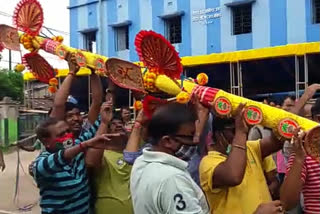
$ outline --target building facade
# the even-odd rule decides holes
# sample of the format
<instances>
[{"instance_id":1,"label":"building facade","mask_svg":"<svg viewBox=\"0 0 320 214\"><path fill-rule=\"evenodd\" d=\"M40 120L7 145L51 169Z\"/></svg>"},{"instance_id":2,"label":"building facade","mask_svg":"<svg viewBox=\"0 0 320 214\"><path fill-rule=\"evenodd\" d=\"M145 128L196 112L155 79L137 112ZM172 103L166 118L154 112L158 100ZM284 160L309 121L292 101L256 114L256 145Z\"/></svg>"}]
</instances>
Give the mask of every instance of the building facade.
<instances>
[{"instance_id":1,"label":"building facade","mask_svg":"<svg viewBox=\"0 0 320 214\"><path fill-rule=\"evenodd\" d=\"M139 60L134 45L135 36L141 30L152 30L162 34L174 44L181 56L190 56L259 48L297 43L319 41L320 35L320 0L70 0L70 19L71 47L86 49L110 57L119 57L126 60L135 61Z\"/></svg>"}]
</instances>

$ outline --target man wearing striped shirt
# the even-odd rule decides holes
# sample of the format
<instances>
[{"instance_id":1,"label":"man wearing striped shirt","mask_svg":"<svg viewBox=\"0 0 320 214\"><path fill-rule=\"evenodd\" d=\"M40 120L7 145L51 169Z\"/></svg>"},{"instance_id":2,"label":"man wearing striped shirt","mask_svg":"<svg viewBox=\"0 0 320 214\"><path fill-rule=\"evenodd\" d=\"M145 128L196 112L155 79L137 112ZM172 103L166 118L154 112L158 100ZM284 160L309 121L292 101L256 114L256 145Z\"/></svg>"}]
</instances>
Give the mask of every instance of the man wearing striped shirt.
<instances>
[{"instance_id":1,"label":"man wearing striped shirt","mask_svg":"<svg viewBox=\"0 0 320 214\"><path fill-rule=\"evenodd\" d=\"M297 133L294 139L293 148L293 152L288 162L286 177L283 184L281 188L280 197L285 209L288 210L294 208L298 204L300 197L300 192L302 192L304 197L305 214L320 214L320 165L319 161L306 154L306 153L303 147L303 143L305 135L305 133L299 135ZM319 135L315 137L319 139Z\"/></svg>"},{"instance_id":2,"label":"man wearing striped shirt","mask_svg":"<svg viewBox=\"0 0 320 214\"><path fill-rule=\"evenodd\" d=\"M68 126L65 121L61 121L51 118L40 125L36 130L38 138L39 138L46 148L46 151L42 152L33 163L33 172L34 178L40 190L41 199L40 202L40 206L43 214L47 214L51 213L58 214L66 214L70 213L75 214L87 214L89 211L90 197L90 193L88 177L84 159L84 153L86 149L91 147L96 148L104 148L104 143L109 140L107 135L101 135L97 137L94 137L100 123L99 120L85 133L76 140L74 140Z\"/></svg>"}]
</instances>

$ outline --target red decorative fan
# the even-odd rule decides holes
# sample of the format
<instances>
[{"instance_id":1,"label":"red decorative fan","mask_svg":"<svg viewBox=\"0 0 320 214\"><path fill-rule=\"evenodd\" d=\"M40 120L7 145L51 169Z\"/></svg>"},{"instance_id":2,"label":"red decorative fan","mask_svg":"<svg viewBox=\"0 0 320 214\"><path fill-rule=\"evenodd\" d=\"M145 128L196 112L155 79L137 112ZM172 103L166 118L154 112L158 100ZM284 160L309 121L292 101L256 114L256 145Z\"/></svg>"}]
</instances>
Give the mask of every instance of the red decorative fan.
<instances>
[{"instance_id":1,"label":"red decorative fan","mask_svg":"<svg viewBox=\"0 0 320 214\"><path fill-rule=\"evenodd\" d=\"M20 47L18 31L16 28L11 27L7 25L2 25L1 23L0 28L0 42L1 44L4 48L16 51L20 51Z\"/></svg>"},{"instance_id":2,"label":"red decorative fan","mask_svg":"<svg viewBox=\"0 0 320 214\"><path fill-rule=\"evenodd\" d=\"M180 79L180 75L182 71L181 59L173 46L161 35L152 31L140 31L137 35L135 41L136 50L138 54L140 59L148 68L148 69L155 68L159 70L160 74L164 74L172 78Z\"/></svg>"},{"instance_id":3,"label":"red decorative fan","mask_svg":"<svg viewBox=\"0 0 320 214\"><path fill-rule=\"evenodd\" d=\"M42 8L40 4L37 0L21 0L16 7L14 12L13 21L15 26L20 30L32 36L34 36L38 35L42 27L44 18Z\"/></svg>"},{"instance_id":4,"label":"red decorative fan","mask_svg":"<svg viewBox=\"0 0 320 214\"><path fill-rule=\"evenodd\" d=\"M107 74L112 81L114 83L120 87L140 92L145 93L142 76L141 69L140 67L130 62L129 62L115 58L109 58L106 62Z\"/></svg>"},{"instance_id":5,"label":"red decorative fan","mask_svg":"<svg viewBox=\"0 0 320 214\"><path fill-rule=\"evenodd\" d=\"M317 126L307 132L304 143L304 147L308 155L309 155L315 159L319 162L320 162L320 126Z\"/></svg>"},{"instance_id":6,"label":"red decorative fan","mask_svg":"<svg viewBox=\"0 0 320 214\"><path fill-rule=\"evenodd\" d=\"M23 63L27 66L39 81L46 83L48 83L50 79L54 77L54 70L51 66L42 56L35 52L30 53L26 54L25 54L22 59Z\"/></svg>"}]
</instances>

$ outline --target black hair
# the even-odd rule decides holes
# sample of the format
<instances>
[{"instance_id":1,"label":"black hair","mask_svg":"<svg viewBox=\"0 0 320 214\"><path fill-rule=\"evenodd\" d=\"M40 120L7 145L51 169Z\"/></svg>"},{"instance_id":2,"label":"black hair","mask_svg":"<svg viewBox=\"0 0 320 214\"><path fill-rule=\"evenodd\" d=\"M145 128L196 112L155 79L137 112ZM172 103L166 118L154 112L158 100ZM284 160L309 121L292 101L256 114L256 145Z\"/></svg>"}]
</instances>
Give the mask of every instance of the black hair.
<instances>
[{"instance_id":1,"label":"black hair","mask_svg":"<svg viewBox=\"0 0 320 214\"><path fill-rule=\"evenodd\" d=\"M232 118L223 118L218 116L214 114L211 115L213 115L212 124L212 138L215 143L216 139L217 141L215 133L217 132L221 132L221 131L225 130L225 128L229 126L234 125L235 120Z\"/></svg>"},{"instance_id":2,"label":"black hair","mask_svg":"<svg viewBox=\"0 0 320 214\"><path fill-rule=\"evenodd\" d=\"M296 100L296 97L292 95L288 95L284 97L281 103L281 106L284 104L285 100L289 99L288 98L294 101Z\"/></svg>"},{"instance_id":3,"label":"black hair","mask_svg":"<svg viewBox=\"0 0 320 214\"><path fill-rule=\"evenodd\" d=\"M130 109L129 106L125 106L121 107L120 111L122 114L123 110L128 110L130 113Z\"/></svg>"},{"instance_id":4,"label":"black hair","mask_svg":"<svg viewBox=\"0 0 320 214\"><path fill-rule=\"evenodd\" d=\"M311 111L312 117L313 117L318 114L320 114L320 98L318 98L315 103L315 105L313 105L312 109L311 107Z\"/></svg>"},{"instance_id":5,"label":"black hair","mask_svg":"<svg viewBox=\"0 0 320 214\"><path fill-rule=\"evenodd\" d=\"M153 115L148 125L148 129L147 130L149 139L152 144L156 145L163 136L176 134L176 133L183 124L190 123L194 123L197 119L197 115L194 107L191 105L175 103L171 103L162 106L157 109Z\"/></svg>"},{"instance_id":6,"label":"black hair","mask_svg":"<svg viewBox=\"0 0 320 214\"><path fill-rule=\"evenodd\" d=\"M269 98L265 99L269 105L272 101L275 105L280 105L279 102L280 101L273 97L267 97Z\"/></svg>"},{"instance_id":7,"label":"black hair","mask_svg":"<svg viewBox=\"0 0 320 214\"><path fill-rule=\"evenodd\" d=\"M116 120L121 120L122 122L122 118L121 115L119 111L116 112L115 113L114 111L113 116L111 121Z\"/></svg>"},{"instance_id":8,"label":"black hair","mask_svg":"<svg viewBox=\"0 0 320 214\"><path fill-rule=\"evenodd\" d=\"M65 112L71 111L72 109L77 108L79 107L75 104L71 102L66 102L65 105Z\"/></svg>"},{"instance_id":9,"label":"black hair","mask_svg":"<svg viewBox=\"0 0 320 214\"><path fill-rule=\"evenodd\" d=\"M219 117L215 115L213 115L212 126L212 131L213 133L217 131L223 131L226 127L234 124L234 119L232 118L225 118Z\"/></svg>"},{"instance_id":10,"label":"black hair","mask_svg":"<svg viewBox=\"0 0 320 214\"><path fill-rule=\"evenodd\" d=\"M50 126L55 125L60 121L54 118L50 118L46 120L42 122L41 122L39 126L37 126L36 131L37 138L41 140L41 141L45 138L47 138L51 136L51 134L48 128Z\"/></svg>"},{"instance_id":11,"label":"black hair","mask_svg":"<svg viewBox=\"0 0 320 214\"><path fill-rule=\"evenodd\" d=\"M114 120L118 120L122 122L123 123L124 123L122 119L121 115L119 111L115 112L113 112L113 116L110 122L109 121L108 127L110 130L111 126L111 125Z\"/></svg>"}]
</instances>

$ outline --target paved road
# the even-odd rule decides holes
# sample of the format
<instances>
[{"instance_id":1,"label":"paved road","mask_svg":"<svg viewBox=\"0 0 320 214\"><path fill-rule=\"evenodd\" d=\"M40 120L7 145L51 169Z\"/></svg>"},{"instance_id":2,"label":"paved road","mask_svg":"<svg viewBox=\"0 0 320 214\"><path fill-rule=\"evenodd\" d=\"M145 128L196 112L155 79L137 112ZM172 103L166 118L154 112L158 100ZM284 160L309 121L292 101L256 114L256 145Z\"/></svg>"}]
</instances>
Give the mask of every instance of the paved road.
<instances>
[{"instance_id":1,"label":"paved road","mask_svg":"<svg viewBox=\"0 0 320 214\"><path fill-rule=\"evenodd\" d=\"M40 210L38 205L39 197L38 190L33 181L32 177L28 173L28 166L35 158L39 152L30 152L20 151L20 157L22 165L24 169L27 174L23 172L20 166L19 189L18 199L15 205L13 200L15 191L16 176L17 166L17 152L15 151L4 156L6 167L4 172L0 172L0 214L14 214L18 213L33 214L39 214ZM19 211L19 207L24 207L33 203L38 203L31 210L27 211Z\"/></svg>"}]
</instances>

